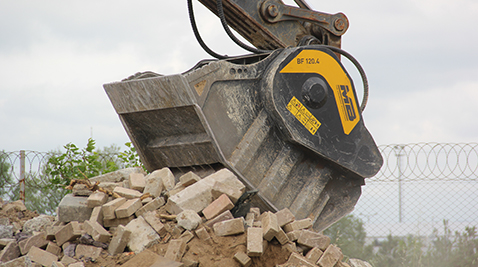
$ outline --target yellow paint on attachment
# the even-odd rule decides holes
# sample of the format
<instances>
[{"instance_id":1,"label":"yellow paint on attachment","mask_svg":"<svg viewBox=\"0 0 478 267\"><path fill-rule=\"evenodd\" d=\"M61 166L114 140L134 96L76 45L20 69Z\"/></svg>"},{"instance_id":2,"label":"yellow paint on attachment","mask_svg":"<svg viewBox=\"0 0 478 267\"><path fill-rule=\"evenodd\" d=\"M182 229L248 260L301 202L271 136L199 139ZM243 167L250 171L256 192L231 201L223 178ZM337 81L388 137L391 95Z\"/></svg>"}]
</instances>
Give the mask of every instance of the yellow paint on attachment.
<instances>
[{"instance_id":1,"label":"yellow paint on attachment","mask_svg":"<svg viewBox=\"0 0 478 267\"><path fill-rule=\"evenodd\" d=\"M296 97L292 97L290 101L287 106L287 109L300 121L303 126L307 128L312 135L314 135L320 126L321 124L310 112Z\"/></svg>"},{"instance_id":2,"label":"yellow paint on attachment","mask_svg":"<svg viewBox=\"0 0 478 267\"><path fill-rule=\"evenodd\" d=\"M330 55L325 52L317 50L302 50L299 54L280 71L280 73L316 73L322 75L331 87L334 93L335 98L344 132L347 136L351 132L360 120L360 115L357 107L352 85L350 80L338 62Z\"/></svg>"}]
</instances>

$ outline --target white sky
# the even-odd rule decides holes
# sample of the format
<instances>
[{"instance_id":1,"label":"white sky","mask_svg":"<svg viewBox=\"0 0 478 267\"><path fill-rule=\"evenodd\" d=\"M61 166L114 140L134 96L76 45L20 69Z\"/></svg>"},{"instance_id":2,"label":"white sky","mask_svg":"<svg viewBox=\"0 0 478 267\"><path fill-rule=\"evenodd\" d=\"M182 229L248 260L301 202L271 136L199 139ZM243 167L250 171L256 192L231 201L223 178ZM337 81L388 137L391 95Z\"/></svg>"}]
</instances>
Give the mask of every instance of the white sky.
<instances>
[{"instance_id":1,"label":"white sky","mask_svg":"<svg viewBox=\"0 0 478 267\"><path fill-rule=\"evenodd\" d=\"M0 0L0 150L12 151L21 150L51 151L71 142L83 147L92 133L99 147L124 144L128 138L102 87L102 84L120 80L140 71L152 71L163 74L173 74L185 71L202 59L210 58L196 42L189 24L186 1L126 1L122 0L74 1L46 0L42 1ZM328 1L308 0L313 9L329 13L344 12L350 20L350 27L343 39L343 47L360 61L369 78L371 94L364 115L365 123L378 144L425 142L478 142L478 136L478 72L478 2L474 0L412 0L390 1L368 0L363 1L347 0ZM208 45L220 54L236 55L246 53L231 42L223 31L218 19L194 0L198 23L202 35ZM357 90L361 90L360 81L355 79Z\"/></svg>"}]
</instances>

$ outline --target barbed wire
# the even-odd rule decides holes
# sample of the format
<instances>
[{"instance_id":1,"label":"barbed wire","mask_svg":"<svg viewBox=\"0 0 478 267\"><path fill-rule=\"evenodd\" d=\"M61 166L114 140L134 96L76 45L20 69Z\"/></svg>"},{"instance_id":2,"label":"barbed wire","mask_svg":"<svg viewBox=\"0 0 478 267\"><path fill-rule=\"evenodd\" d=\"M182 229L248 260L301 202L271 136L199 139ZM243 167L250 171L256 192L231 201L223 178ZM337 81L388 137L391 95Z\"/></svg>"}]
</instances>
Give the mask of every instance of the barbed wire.
<instances>
[{"instance_id":1,"label":"barbed wire","mask_svg":"<svg viewBox=\"0 0 478 267\"><path fill-rule=\"evenodd\" d=\"M413 144L396 144L384 145L378 146L384 160L384 163L380 171L373 177L366 180L369 182L381 181L382 182L394 182L399 180L404 181L459 180L464 181L477 181L478 171L478 143L417 143Z\"/></svg>"}]
</instances>

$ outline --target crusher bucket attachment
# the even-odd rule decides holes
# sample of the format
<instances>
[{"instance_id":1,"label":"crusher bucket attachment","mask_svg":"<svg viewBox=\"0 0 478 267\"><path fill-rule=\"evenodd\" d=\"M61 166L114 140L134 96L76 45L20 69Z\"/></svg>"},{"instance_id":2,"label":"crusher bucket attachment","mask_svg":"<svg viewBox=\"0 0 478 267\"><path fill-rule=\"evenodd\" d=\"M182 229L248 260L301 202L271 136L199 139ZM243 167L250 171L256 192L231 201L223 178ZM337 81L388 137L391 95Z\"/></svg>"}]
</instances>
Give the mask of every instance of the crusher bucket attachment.
<instances>
[{"instance_id":1,"label":"crusher bucket attachment","mask_svg":"<svg viewBox=\"0 0 478 267\"><path fill-rule=\"evenodd\" d=\"M182 74L166 76L146 74L133 76L125 80L103 85L141 159L148 172L168 166L174 171L205 170L212 168L226 167L236 174L249 190L258 190L255 202L261 209L275 211L288 207L298 219L309 217L313 220L315 230L321 231L352 211L360 195L364 179L376 175L382 164L382 158L370 134L364 124L352 81L335 54L326 48L314 45L276 50L269 54L245 56L224 60L201 61L192 69Z\"/></svg>"}]
</instances>

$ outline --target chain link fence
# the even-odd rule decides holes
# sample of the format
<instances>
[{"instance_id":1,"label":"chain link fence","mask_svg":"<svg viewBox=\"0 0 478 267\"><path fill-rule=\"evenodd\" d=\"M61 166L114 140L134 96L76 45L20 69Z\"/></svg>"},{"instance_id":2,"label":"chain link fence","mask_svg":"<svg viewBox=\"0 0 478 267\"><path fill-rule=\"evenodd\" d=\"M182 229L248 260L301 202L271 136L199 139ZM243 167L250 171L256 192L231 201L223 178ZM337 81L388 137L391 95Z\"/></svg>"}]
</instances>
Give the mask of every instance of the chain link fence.
<instances>
[{"instance_id":1,"label":"chain link fence","mask_svg":"<svg viewBox=\"0 0 478 267\"><path fill-rule=\"evenodd\" d=\"M362 187L363 193L352 214L362 219L364 223L367 236L373 239L384 237L390 234L394 236L404 236L410 234L421 236L426 236L432 234L433 229L443 232L443 220L447 220L449 229L453 231L463 231L466 226L478 226L478 144L422 143L401 145L383 145L379 147L384 159L384 165L378 174L372 178L366 179L366 185ZM24 198L25 187L40 191L49 181L43 170L44 166L53 153L29 151L5 152L0 151L0 196L5 200L20 199ZM116 154L100 154L100 158L106 161L117 158Z\"/></svg>"},{"instance_id":2,"label":"chain link fence","mask_svg":"<svg viewBox=\"0 0 478 267\"><path fill-rule=\"evenodd\" d=\"M444 234L444 220L447 221L447 228L453 232L457 231L462 232L468 227L478 226L478 144L422 143L417 144L395 145L384 145L379 147L384 160L383 166L377 175L372 178L366 180L362 195L355 208L353 215L363 220L367 235L371 239L383 238L390 234L394 236L405 236L410 234L418 236L430 236L436 228L438 235Z\"/></svg>"}]
</instances>

